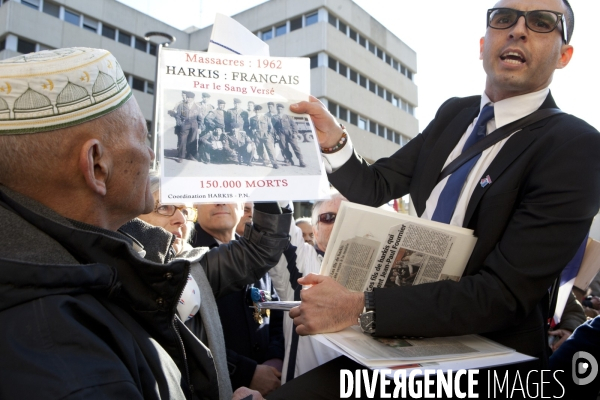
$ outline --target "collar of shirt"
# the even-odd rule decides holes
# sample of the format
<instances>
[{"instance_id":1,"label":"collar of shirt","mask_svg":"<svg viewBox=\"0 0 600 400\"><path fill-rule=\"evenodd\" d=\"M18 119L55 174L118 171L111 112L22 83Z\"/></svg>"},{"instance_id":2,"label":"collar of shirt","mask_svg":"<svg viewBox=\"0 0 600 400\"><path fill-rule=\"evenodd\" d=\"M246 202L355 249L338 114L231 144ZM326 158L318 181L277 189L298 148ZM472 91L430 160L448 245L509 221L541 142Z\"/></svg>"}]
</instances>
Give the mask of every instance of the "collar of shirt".
<instances>
[{"instance_id":1,"label":"collar of shirt","mask_svg":"<svg viewBox=\"0 0 600 400\"><path fill-rule=\"evenodd\" d=\"M486 104L490 103L494 104L494 117L488 125L488 134L494 130L524 117L536 111L542 104L549 94L549 88L547 87L539 91L530 93L523 95L512 97L493 103L485 93L481 96L480 111Z\"/></svg>"}]
</instances>

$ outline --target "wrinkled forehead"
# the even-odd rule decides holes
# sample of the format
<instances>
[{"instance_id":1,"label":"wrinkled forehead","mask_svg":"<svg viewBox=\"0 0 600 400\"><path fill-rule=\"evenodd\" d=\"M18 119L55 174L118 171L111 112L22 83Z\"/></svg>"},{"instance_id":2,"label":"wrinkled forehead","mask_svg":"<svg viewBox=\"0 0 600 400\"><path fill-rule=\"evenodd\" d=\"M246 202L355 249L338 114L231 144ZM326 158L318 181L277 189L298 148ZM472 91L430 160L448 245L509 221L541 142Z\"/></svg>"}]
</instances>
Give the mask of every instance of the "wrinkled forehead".
<instances>
[{"instance_id":1,"label":"wrinkled forehead","mask_svg":"<svg viewBox=\"0 0 600 400\"><path fill-rule=\"evenodd\" d=\"M495 4L493 8L510 8L519 10L523 11L538 10L548 10L563 13L566 11L562 0L500 0Z\"/></svg>"}]
</instances>

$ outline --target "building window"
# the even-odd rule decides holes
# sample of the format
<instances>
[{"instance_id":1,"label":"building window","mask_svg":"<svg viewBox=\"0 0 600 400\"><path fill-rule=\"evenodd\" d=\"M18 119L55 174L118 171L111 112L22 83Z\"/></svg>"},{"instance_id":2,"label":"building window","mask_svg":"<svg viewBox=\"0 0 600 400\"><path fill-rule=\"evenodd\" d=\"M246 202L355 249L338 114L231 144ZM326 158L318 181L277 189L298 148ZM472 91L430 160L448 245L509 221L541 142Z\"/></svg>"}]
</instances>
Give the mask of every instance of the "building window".
<instances>
[{"instance_id":1,"label":"building window","mask_svg":"<svg viewBox=\"0 0 600 400\"><path fill-rule=\"evenodd\" d=\"M329 101L328 102L328 109L331 114L335 117L337 117L337 104L333 102Z\"/></svg>"},{"instance_id":2,"label":"building window","mask_svg":"<svg viewBox=\"0 0 600 400\"><path fill-rule=\"evenodd\" d=\"M328 16L328 22L333 26L337 28L337 18L333 15L329 13Z\"/></svg>"},{"instance_id":3,"label":"building window","mask_svg":"<svg viewBox=\"0 0 600 400\"><path fill-rule=\"evenodd\" d=\"M313 69L318 67L318 55L315 55L310 57L310 68Z\"/></svg>"},{"instance_id":4,"label":"building window","mask_svg":"<svg viewBox=\"0 0 600 400\"><path fill-rule=\"evenodd\" d=\"M366 48L367 47L366 40L363 36L359 35L358 39L358 43L362 46Z\"/></svg>"},{"instance_id":5,"label":"building window","mask_svg":"<svg viewBox=\"0 0 600 400\"><path fill-rule=\"evenodd\" d=\"M19 53L26 54L31 53L36 51L36 44L20 38L18 38L17 45L17 50Z\"/></svg>"},{"instance_id":6,"label":"building window","mask_svg":"<svg viewBox=\"0 0 600 400\"><path fill-rule=\"evenodd\" d=\"M384 89L383 87L379 86L377 86L377 95L382 98L385 98Z\"/></svg>"},{"instance_id":7,"label":"building window","mask_svg":"<svg viewBox=\"0 0 600 400\"><path fill-rule=\"evenodd\" d=\"M402 65L401 64L400 71L403 75L406 75L406 67L405 67Z\"/></svg>"},{"instance_id":8,"label":"building window","mask_svg":"<svg viewBox=\"0 0 600 400\"><path fill-rule=\"evenodd\" d=\"M144 92L145 85L145 81L141 79L134 77L132 77L132 85L131 85L133 89Z\"/></svg>"},{"instance_id":9,"label":"building window","mask_svg":"<svg viewBox=\"0 0 600 400\"><path fill-rule=\"evenodd\" d=\"M330 57L329 56L328 63L329 68L335 71L337 71L337 61L334 59Z\"/></svg>"},{"instance_id":10,"label":"building window","mask_svg":"<svg viewBox=\"0 0 600 400\"><path fill-rule=\"evenodd\" d=\"M385 138L385 128L382 126L378 124L376 124L377 128L377 132L378 136Z\"/></svg>"},{"instance_id":11,"label":"building window","mask_svg":"<svg viewBox=\"0 0 600 400\"><path fill-rule=\"evenodd\" d=\"M369 131L374 134L377 134L377 124L372 121L369 121Z\"/></svg>"},{"instance_id":12,"label":"building window","mask_svg":"<svg viewBox=\"0 0 600 400\"><path fill-rule=\"evenodd\" d=\"M351 28L349 28L349 36L352 40L357 41L357 32L355 31Z\"/></svg>"},{"instance_id":13,"label":"building window","mask_svg":"<svg viewBox=\"0 0 600 400\"><path fill-rule=\"evenodd\" d=\"M358 83L358 76L357 72L351 69L350 70L350 80L356 83Z\"/></svg>"},{"instance_id":14,"label":"building window","mask_svg":"<svg viewBox=\"0 0 600 400\"><path fill-rule=\"evenodd\" d=\"M2 38L0 41L0 51L1 51L5 50L6 46L6 38Z\"/></svg>"},{"instance_id":15,"label":"building window","mask_svg":"<svg viewBox=\"0 0 600 400\"><path fill-rule=\"evenodd\" d=\"M270 30L263 31L262 34L262 40L265 41L272 39L273 36L272 29L268 29Z\"/></svg>"},{"instance_id":16,"label":"building window","mask_svg":"<svg viewBox=\"0 0 600 400\"><path fill-rule=\"evenodd\" d=\"M305 26L308 26L314 24L318 22L318 14L316 11L315 13L308 15L305 18Z\"/></svg>"},{"instance_id":17,"label":"building window","mask_svg":"<svg viewBox=\"0 0 600 400\"><path fill-rule=\"evenodd\" d=\"M64 19L65 21L78 26L80 25L80 15L73 12L65 9L64 14Z\"/></svg>"},{"instance_id":18,"label":"building window","mask_svg":"<svg viewBox=\"0 0 600 400\"><path fill-rule=\"evenodd\" d=\"M392 66L392 60L391 56L389 56L386 52L385 57L385 61L388 65Z\"/></svg>"},{"instance_id":19,"label":"building window","mask_svg":"<svg viewBox=\"0 0 600 400\"><path fill-rule=\"evenodd\" d=\"M102 36L115 40L116 38L116 29L103 24L102 29Z\"/></svg>"},{"instance_id":20,"label":"building window","mask_svg":"<svg viewBox=\"0 0 600 400\"><path fill-rule=\"evenodd\" d=\"M92 32L97 33L98 29L98 21L95 20L84 16L83 19L83 28Z\"/></svg>"},{"instance_id":21,"label":"building window","mask_svg":"<svg viewBox=\"0 0 600 400\"><path fill-rule=\"evenodd\" d=\"M347 25L341 21L338 21L338 27L339 31L341 31L345 36L347 33Z\"/></svg>"},{"instance_id":22,"label":"building window","mask_svg":"<svg viewBox=\"0 0 600 400\"><path fill-rule=\"evenodd\" d=\"M392 103L392 97L393 97L391 92L387 91L386 92L386 100L391 103Z\"/></svg>"},{"instance_id":23,"label":"building window","mask_svg":"<svg viewBox=\"0 0 600 400\"><path fill-rule=\"evenodd\" d=\"M350 123L354 125L358 125L358 115L355 113L351 111L350 112Z\"/></svg>"},{"instance_id":24,"label":"building window","mask_svg":"<svg viewBox=\"0 0 600 400\"><path fill-rule=\"evenodd\" d=\"M123 32L119 31L118 40L119 42L128 46L131 46L131 37L130 35Z\"/></svg>"},{"instance_id":25,"label":"building window","mask_svg":"<svg viewBox=\"0 0 600 400\"><path fill-rule=\"evenodd\" d=\"M412 115L414 115L414 107L412 105L408 104L407 106L409 114Z\"/></svg>"},{"instance_id":26,"label":"building window","mask_svg":"<svg viewBox=\"0 0 600 400\"><path fill-rule=\"evenodd\" d=\"M384 54L382 50L378 48L377 51L377 57L383 60L384 56Z\"/></svg>"},{"instance_id":27,"label":"building window","mask_svg":"<svg viewBox=\"0 0 600 400\"><path fill-rule=\"evenodd\" d=\"M302 16L301 16L290 21L290 32L302 28Z\"/></svg>"},{"instance_id":28,"label":"building window","mask_svg":"<svg viewBox=\"0 0 600 400\"><path fill-rule=\"evenodd\" d=\"M368 42L369 51L372 52L375 56L377 52L377 50L374 44L370 42Z\"/></svg>"},{"instance_id":29,"label":"building window","mask_svg":"<svg viewBox=\"0 0 600 400\"><path fill-rule=\"evenodd\" d=\"M377 86L373 81L369 81L369 89L372 93L377 94Z\"/></svg>"},{"instance_id":30,"label":"building window","mask_svg":"<svg viewBox=\"0 0 600 400\"><path fill-rule=\"evenodd\" d=\"M21 4L37 10L39 9L39 0L21 0Z\"/></svg>"},{"instance_id":31,"label":"building window","mask_svg":"<svg viewBox=\"0 0 600 400\"><path fill-rule=\"evenodd\" d=\"M367 81L366 77L365 77L361 75L359 75L360 85L361 86L364 88L367 88Z\"/></svg>"},{"instance_id":32,"label":"building window","mask_svg":"<svg viewBox=\"0 0 600 400\"><path fill-rule=\"evenodd\" d=\"M135 37L135 48L138 50L146 52L147 44L147 42L143 39L138 38L140 37Z\"/></svg>"},{"instance_id":33,"label":"building window","mask_svg":"<svg viewBox=\"0 0 600 400\"><path fill-rule=\"evenodd\" d=\"M339 109L339 113L338 118L342 120L347 121L348 117L348 110L345 108L341 106L339 106L338 111Z\"/></svg>"},{"instance_id":34,"label":"building window","mask_svg":"<svg viewBox=\"0 0 600 400\"><path fill-rule=\"evenodd\" d=\"M275 29L275 36L279 36L283 35L287 33L287 25L285 24L278 26Z\"/></svg>"},{"instance_id":35,"label":"building window","mask_svg":"<svg viewBox=\"0 0 600 400\"><path fill-rule=\"evenodd\" d=\"M396 60L392 60L392 67L396 70L398 70L398 62Z\"/></svg>"},{"instance_id":36,"label":"building window","mask_svg":"<svg viewBox=\"0 0 600 400\"><path fill-rule=\"evenodd\" d=\"M413 79L413 75L412 71L408 70L407 69L407 73L406 76L411 80Z\"/></svg>"},{"instance_id":37,"label":"building window","mask_svg":"<svg viewBox=\"0 0 600 400\"><path fill-rule=\"evenodd\" d=\"M342 63L338 63L338 72L339 74L345 76L343 77L347 77L347 67Z\"/></svg>"},{"instance_id":38,"label":"building window","mask_svg":"<svg viewBox=\"0 0 600 400\"><path fill-rule=\"evenodd\" d=\"M157 45L152 43L149 43L149 51L148 49L149 54L156 56L157 54Z\"/></svg>"},{"instance_id":39,"label":"building window","mask_svg":"<svg viewBox=\"0 0 600 400\"><path fill-rule=\"evenodd\" d=\"M358 121L358 125L359 129L366 130L367 130L367 123L366 119L363 118L359 118Z\"/></svg>"},{"instance_id":40,"label":"building window","mask_svg":"<svg viewBox=\"0 0 600 400\"><path fill-rule=\"evenodd\" d=\"M146 93L153 95L154 93L154 83L150 82L146 82Z\"/></svg>"},{"instance_id":41,"label":"building window","mask_svg":"<svg viewBox=\"0 0 600 400\"><path fill-rule=\"evenodd\" d=\"M43 6L43 12L54 17L59 18L60 12L60 6L56 4L48 2L49 1L44 1Z\"/></svg>"},{"instance_id":42,"label":"building window","mask_svg":"<svg viewBox=\"0 0 600 400\"><path fill-rule=\"evenodd\" d=\"M392 104L396 107L398 107L398 98L394 96L392 96Z\"/></svg>"},{"instance_id":43,"label":"building window","mask_svg":"<svg viewBox=\"0 0 600 400\"><path fill-rule=\"evenodd\" d=\"M38 49L37 51L51 50L55 48L48 46L42 44L38 44Z\"/></svg>"}]
</instances>

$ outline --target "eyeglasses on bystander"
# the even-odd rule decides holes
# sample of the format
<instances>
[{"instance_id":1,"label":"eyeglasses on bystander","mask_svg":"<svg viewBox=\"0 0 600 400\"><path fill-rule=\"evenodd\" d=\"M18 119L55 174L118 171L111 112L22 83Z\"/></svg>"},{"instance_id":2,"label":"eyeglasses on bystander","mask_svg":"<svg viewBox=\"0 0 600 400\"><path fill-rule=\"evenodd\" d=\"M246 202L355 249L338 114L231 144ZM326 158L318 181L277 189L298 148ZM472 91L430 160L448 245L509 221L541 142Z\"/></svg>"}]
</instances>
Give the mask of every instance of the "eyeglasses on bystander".
<instances>
[{"instance_id":1,"label":"eyeglasses on bystander","mask_svg":"<svg viewBox=\"0 0 600 400\"><path fill-rule=\"evenodd\" d=\"M154 211L155 212L161 215L170 217L174 215L177 210L180 210L186 220L192 222L196 222L197 216L197 212L195 208L188 207L184 206L166 205L160 203L156 199Z\"/></svg>"},{"instance_id":2,"label":"eyeglasses on bystander","mask_svg":"<svg viewBox=\"0 0 600 400\"><path fill-rule=\"evenodd\" d=\"M320 222L326 224L333 224L335 221L337 214L332 212L325 212L327 213L320 214L318 217L318 222Z\"/></svg>"}]
</instances>

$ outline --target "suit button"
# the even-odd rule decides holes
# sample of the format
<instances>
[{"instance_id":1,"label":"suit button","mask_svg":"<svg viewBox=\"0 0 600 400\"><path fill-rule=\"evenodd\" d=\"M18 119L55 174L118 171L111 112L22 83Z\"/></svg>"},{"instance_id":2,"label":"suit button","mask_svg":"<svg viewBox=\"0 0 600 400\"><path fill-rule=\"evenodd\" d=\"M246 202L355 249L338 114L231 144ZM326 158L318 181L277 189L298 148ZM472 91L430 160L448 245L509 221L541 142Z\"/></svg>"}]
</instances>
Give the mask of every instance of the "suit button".
<instances>
[{"instance_id":1,"label":"suit button","mask_svg":"<svg viewBox=\"0 0 600 400\"><path fill-rule=\"evenodd\" d=\"M172 279L173 278L173 274L170 272L166 272L168 273L164 274L164 278L168 280Z\"/></svg>"},{"instance_id":2,"label":"suit button","mask_svg":"<svg viewBox=\"0 0 600 400\"><path fill-rule=\"evenodd\" d=\"M164 305L164 301L163 298L160 297L156 299L156 302L159 307L162 307Z\"/></svg>"}]
</instances>

